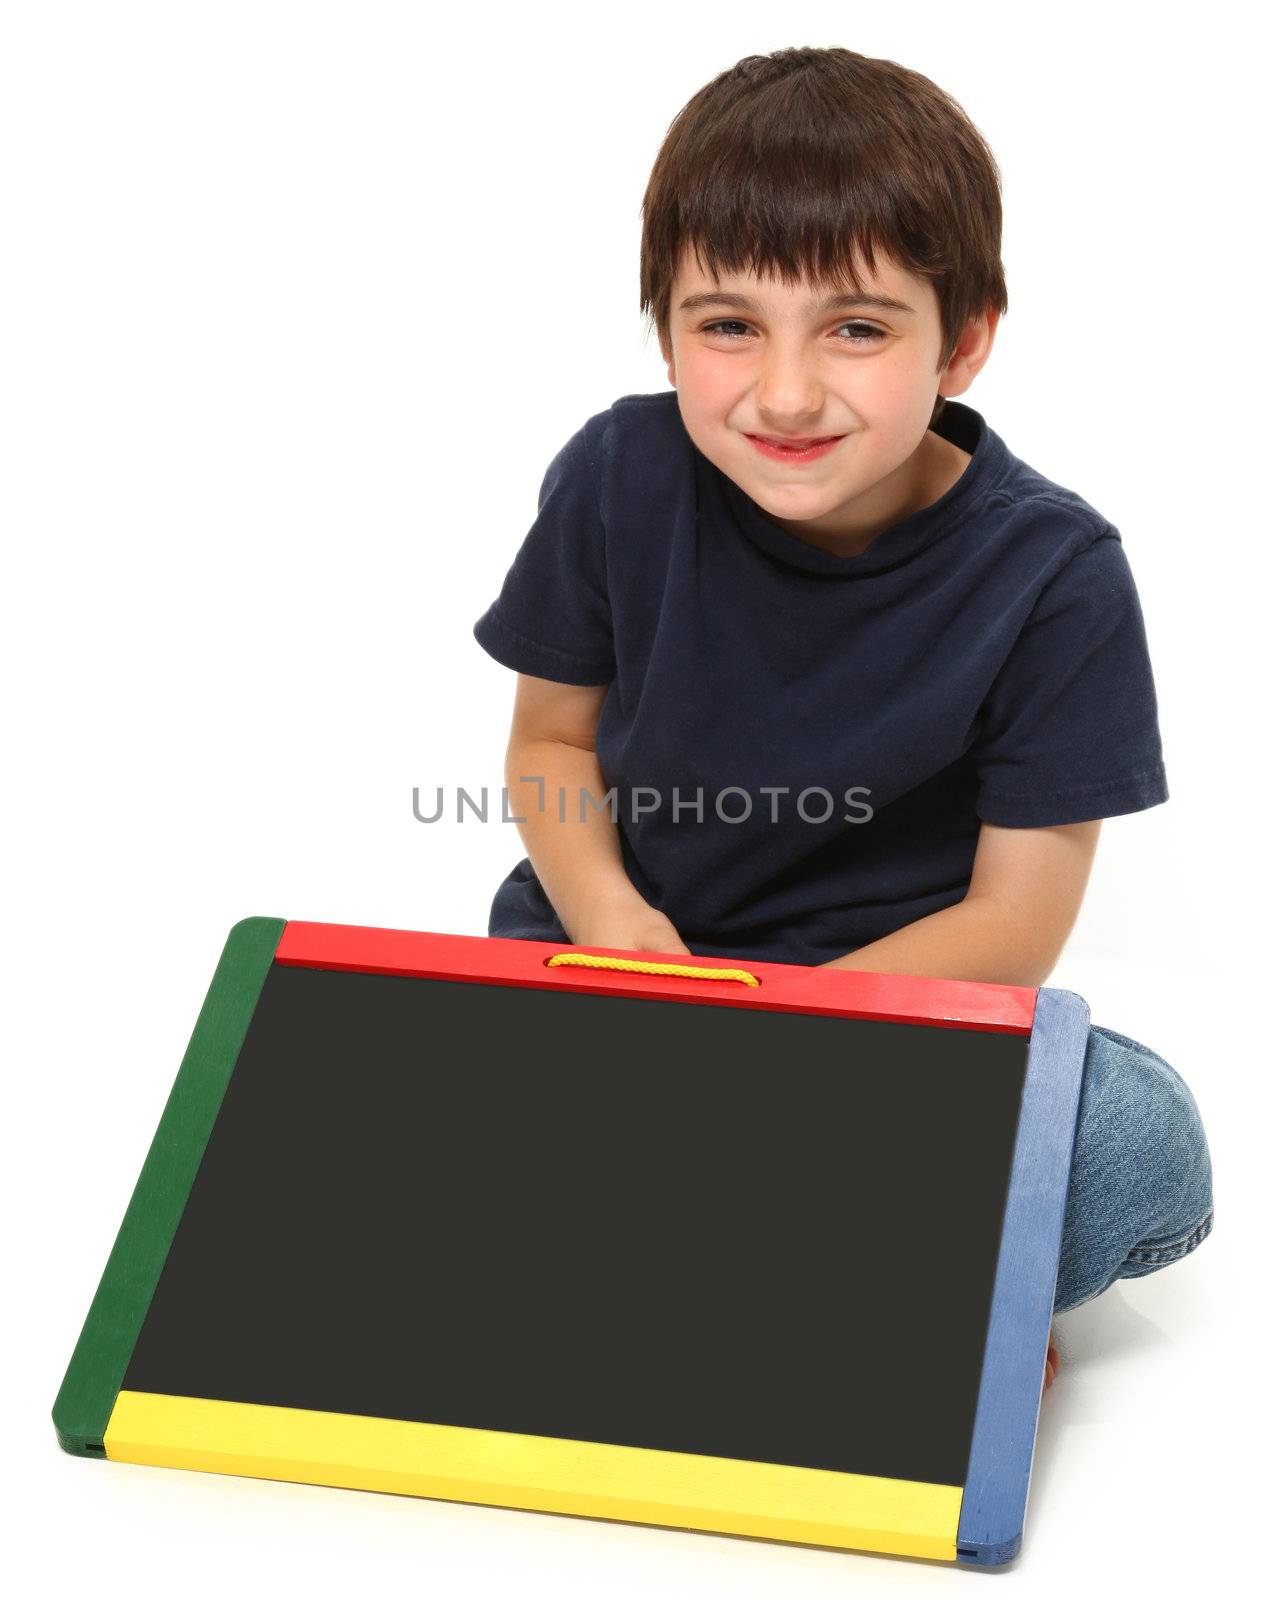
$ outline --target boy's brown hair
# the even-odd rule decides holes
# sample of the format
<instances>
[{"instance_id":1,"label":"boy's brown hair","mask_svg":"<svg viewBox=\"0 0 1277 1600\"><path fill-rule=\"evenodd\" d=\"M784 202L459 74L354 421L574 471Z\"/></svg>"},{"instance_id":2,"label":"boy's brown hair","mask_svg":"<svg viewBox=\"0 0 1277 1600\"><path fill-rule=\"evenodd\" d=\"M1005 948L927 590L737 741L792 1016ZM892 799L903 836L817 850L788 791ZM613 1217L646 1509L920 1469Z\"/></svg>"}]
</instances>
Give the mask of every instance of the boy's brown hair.
<instances>
[{"instance_id":1,"label":"boy's brown hair","mask_svg":"<svg viewBox=\"0 0 1277 1600\"><path fill-rule=\"evenodd\" d=\"M1006 313L1007 294L1000 255L1002 218L1000 176L993 154L959 105L926 77L889 60L872 59L843 48L799 47L744 58L698 91L671 123L649 179L642 206L641 305L668 346L671 291L685 247L690 245L711 275L748 271L778 275L791 287L803 279L860 290L854 268L860 257L872 273L877 250L936 287L943 338L939 371L947 364L968 320L993 308Z\"/></svg>"}]
</instances>

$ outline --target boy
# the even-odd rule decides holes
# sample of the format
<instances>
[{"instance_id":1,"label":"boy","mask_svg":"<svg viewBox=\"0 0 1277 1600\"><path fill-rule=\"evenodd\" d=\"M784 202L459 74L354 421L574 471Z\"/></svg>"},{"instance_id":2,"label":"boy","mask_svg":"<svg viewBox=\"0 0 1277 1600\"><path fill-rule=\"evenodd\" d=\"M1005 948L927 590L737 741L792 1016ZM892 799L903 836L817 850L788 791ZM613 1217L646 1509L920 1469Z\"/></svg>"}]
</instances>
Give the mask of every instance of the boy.
<instances>
[{"instance_id":1,"label":"boy","mask_svg":"<svg viewBox=\"0 0 1277 1600\"><path fill-rule=\"evenodd\" d=\"M844 50L802 48L746 58L696 94L670 127L643 200L642 307L653 315L673 392L625 396L584 423L548 467L534 524L474 637L519 676L505 777L527 854L496 891L488 934L635 950L759 959L1039 986L1048 979L1080 908L1103 819L1167 800L1154 686L1139 602L1118 532L1084 500L1018 460L976 410L958 402L988 358L1007 298L1001 262L1001 193L995 160L960 108L922 75ZM1193 1095L1166 1061L1123 1035L1091 1028L1055 1304L1060 1311L1190 1252L1214 1223L1210 1159ZM1052 1338L1043 1384L1059 1363Z\"/></svg>"}]
</instances>

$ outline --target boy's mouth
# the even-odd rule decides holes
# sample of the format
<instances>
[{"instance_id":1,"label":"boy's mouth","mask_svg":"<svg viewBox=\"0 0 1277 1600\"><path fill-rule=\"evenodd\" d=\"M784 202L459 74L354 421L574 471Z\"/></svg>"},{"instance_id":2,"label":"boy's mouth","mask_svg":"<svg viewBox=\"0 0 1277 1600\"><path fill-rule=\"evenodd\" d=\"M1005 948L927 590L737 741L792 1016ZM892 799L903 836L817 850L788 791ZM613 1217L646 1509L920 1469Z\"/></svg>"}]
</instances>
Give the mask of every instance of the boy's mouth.
<instances>
[{"instance_id":1,"label":"boy's mouth","mask_svg":"<svg viewBox=\"0 0 1277 1600\"><path fill-rule=\"evenodd\" d=\"M826 453L844 437L840 435L815 437L807 439L789 439L781 437L747 434L746 436L759 451L770 458L798 462L816 459Z\"/></svg>"}]
</instances>

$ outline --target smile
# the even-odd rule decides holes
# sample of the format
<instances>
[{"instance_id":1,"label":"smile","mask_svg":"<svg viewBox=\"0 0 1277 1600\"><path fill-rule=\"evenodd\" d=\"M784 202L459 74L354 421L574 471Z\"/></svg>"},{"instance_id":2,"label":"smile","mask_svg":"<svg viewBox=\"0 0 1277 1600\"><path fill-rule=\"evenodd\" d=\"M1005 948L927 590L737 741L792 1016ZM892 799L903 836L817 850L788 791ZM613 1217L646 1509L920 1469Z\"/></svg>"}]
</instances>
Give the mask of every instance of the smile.
<instances>
[{"instance_id":1,"label":"smile","mask_svg":"<svg viewBox=\"0 0 1277 1600\"><path fill-rule=\"evenodd\" d=\"M843 436L829 436L793 446L782 444L764 437L747 434L746 436L758 451L769 459L796 464L816 460L829 453Z\"/></svg>"}]
</instances>

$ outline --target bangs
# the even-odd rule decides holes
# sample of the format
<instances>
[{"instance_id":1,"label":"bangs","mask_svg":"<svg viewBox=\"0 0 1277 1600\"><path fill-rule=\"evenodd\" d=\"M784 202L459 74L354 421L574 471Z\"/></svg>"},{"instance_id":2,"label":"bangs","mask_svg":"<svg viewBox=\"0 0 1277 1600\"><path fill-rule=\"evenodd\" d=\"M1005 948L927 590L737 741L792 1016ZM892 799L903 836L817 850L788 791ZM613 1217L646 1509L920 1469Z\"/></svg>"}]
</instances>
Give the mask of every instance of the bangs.
<instances>
[{"instance_id":1,"label":"bangs","mask_svg":"<svg viewBox=\"0 0 1277 1600\"><path fill-rule=\"evenodd\" d=\"M748 273L795 287L805 282L827 292L873 293L873 276L885 261L932 283L938 296L946 362L969 319L990 307L1006 312L1007 296L1000 256L1002 218L999 174L991 153L960 107L926 78L892 62L872 60L843 49L796 49L747 58L703 88L676 117L654 164L643 205L640 304L667 340L673 284L688 250L709 278Z\"/></svg>"}]
</instances>

